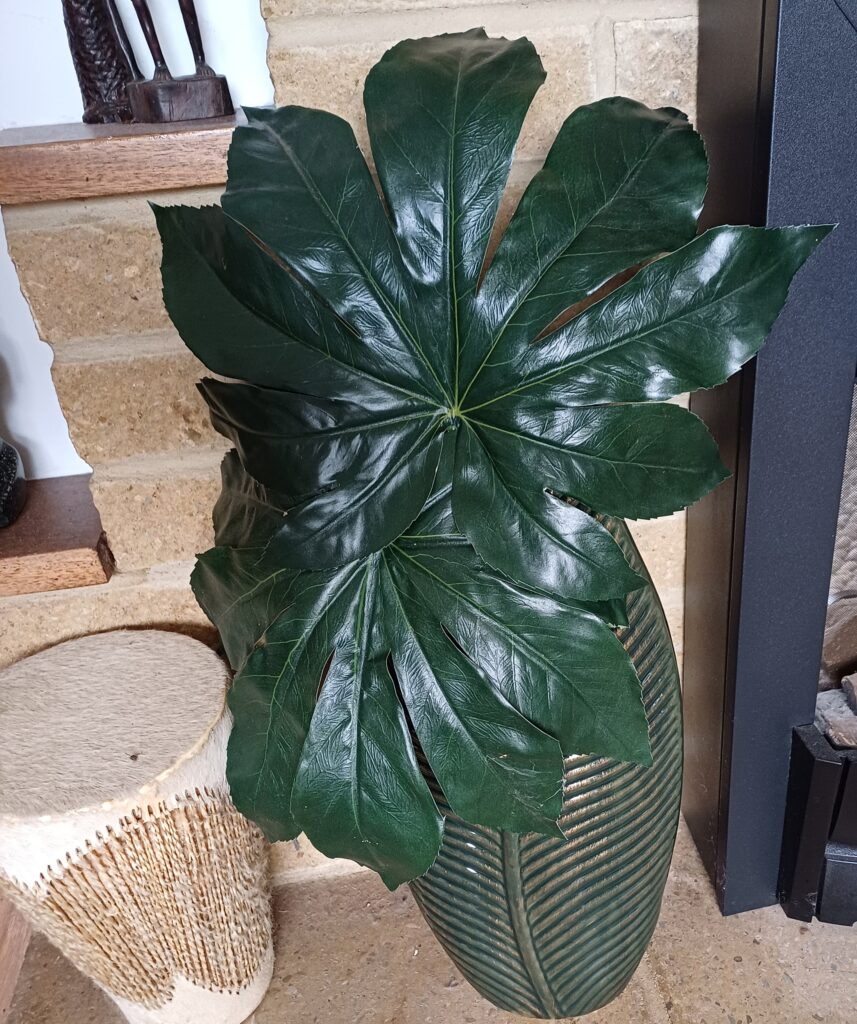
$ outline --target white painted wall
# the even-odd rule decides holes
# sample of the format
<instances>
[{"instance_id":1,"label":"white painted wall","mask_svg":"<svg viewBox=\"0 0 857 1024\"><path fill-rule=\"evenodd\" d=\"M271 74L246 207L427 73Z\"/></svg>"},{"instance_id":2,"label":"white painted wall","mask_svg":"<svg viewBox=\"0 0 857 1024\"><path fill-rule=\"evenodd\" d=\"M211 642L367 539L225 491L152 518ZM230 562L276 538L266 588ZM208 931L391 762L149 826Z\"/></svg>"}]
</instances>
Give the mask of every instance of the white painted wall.
<instances>
[{"instance_id":1,"label":"white painted wall","mask_svg":"<svg viewBox=\"0 0 857 1024\"><path fill-rule=\"evenodd\" d=\"M50 377L51 350L38 336L7 250L5 236L0 223L0 434L20 449L28 476L36 478L83 472L89 467L74 452ZM60 0L0 0L0 128L81 121L82 104L65 33ZM266 64L267 35L258 0L196 0L208 62L228 79L233 99L237 105L265 105L273 102L273 90ZM193 64L176 0L149 0L168 63L174 74L192 73ZM151 74L152 64L129 0L116 0L144 74Z\"/></svg>"}]
</instances>

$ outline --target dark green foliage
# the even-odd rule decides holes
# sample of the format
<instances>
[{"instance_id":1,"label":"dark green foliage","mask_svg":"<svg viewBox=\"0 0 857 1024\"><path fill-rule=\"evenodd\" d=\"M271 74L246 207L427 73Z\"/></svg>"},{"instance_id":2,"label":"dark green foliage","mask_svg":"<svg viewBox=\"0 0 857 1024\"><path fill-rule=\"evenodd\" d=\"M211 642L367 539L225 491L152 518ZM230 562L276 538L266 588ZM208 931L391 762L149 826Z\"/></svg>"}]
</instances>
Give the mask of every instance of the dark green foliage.
<instances>
[{"instance_id":1,"label":"dark green foliage","mask_svg":"<svg viewBox=\"0 0 857 1024\"><path fill-rule=\"evenodd\" d=\"M635 670L611 627L623 623L625 595L645 584L595 514L639 518L669 514L700 498L726 476L710 434L691 413L664 400L723 381L759 350L784 301L791 278L828 229L725 227L694 237L708 175L702 143L681 113L616 98L582 107L568 118L489 260L488 247L523 118L545 74L529 41L490 39L479 30L398 44L371 71L364 87L367 121L381 197L347 123L328 113L296 107L252 111L234 136L222 209L155 209L164 247L164 301L186 344L219 376L200 383L217 429L233 442L215 515L218 546L200 557L193 584L236 669L228 773L236 803L275 839L305 831L322 851L370 865L392 886L427 870L440 844L443 822L418 765L414 736L455 814L493 828L554 834L561 801L562 754L580 753L650 763L646 724Z\"/></svg>"}]
</instances>

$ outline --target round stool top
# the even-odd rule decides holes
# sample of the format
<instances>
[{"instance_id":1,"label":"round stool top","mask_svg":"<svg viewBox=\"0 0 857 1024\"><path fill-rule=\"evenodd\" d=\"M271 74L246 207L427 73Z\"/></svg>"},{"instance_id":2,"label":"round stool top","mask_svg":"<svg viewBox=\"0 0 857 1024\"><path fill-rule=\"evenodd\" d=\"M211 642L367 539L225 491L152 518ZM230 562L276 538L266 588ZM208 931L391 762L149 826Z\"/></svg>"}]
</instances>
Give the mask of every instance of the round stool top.
<instances>
[{"instance_id":1,"label":"round stool top","mask_svg":"<svg viewBox=\"0 0 857 1024\"><path fill-rule=\"evenodd\" d=\"M206 645L181 634L154 630L122 630L93 635L62 643L27 658L0 673L0 815L28 817L66 812L129 796L175 765L178 760L200 743L223 714L229 673L223 661Z\"/></svg>"}]
</instances>

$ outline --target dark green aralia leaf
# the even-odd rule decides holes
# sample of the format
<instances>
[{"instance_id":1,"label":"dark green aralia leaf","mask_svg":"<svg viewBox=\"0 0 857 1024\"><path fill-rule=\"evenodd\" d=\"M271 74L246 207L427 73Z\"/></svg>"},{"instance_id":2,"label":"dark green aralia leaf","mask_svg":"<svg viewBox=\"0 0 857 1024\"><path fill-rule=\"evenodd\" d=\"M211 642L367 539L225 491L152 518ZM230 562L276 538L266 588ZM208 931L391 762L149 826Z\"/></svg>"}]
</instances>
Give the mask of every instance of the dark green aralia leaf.
<instances>
[{"instance_id":1,"label":"dark green aralia leaf","mask_svg":"<svg viewBox=\"0 0 857 1024\"><path fill-rule=\"evenodd\" d=\"M430 411L408 408L393 408L386 417L371 416L354 404L319 400L280 391L205 379L200 387L211 408L214 426L235 443L245 469L260 483L290 496L292 500L271 541L283 566L294 568L332 568L378 550L402 533L416 518L432 487L444 438L439 421Z\"/></svg>"},{"instance_id":2,"label":"dark green aralia leaf","mask_svg":"<svg viewBox=\"0 0 857 1024\"><path fill-rule=\"evenodd\" d=\"M334 649L300 756L291 799L292 814L316 847L330 857L348 857L377 871L389 889L424 873L432 864L440 847L443 821L421 771L411 743L408 724L387 666L389 624L380 611L379 556L372 556L363 564L349 590L345 622L338 625Z\"/></svg>"},{"instance_id":3,"label":"dark green aralia leaf","mask_svg":"<svg viewBox=\"0 0 857 1024\"><path fill-rule=\"evenodd\" d=\"M369 346L310 293L284 265L271 257L246 230L225 215L219 207L153 207L163 247L162 270L165 305L176 328L189 348L212 372L266 386L331 398L348 398L372 409L418 392L408 374L391 365L379 379L377 356Z\"/></svg>"},{"instance_id":4,"label":"dark green aralia leaf","mask_svg":"<svg viewBox=\"0 0 857 1024\"><path fill-rule=\"evenodd\" d=\"M465 539L451 531L450 485L439 485L406 540L366 559L327 572L289 572L263 548L216 548L201 557L193 577L194 591L220 631L237 674L230 701L237 728L230 750L229 780L238 806L277 838L303 827L323 851L383 868L373 857L390 856L400 840L386 836L381 854L354 838L388 826L364 822L350 830L333 829L323 795L326 778L336 792L328 795L340 810L346 794L335 774L354 757L362 758L384 734L386 756L397 764L379 773L386 778L392 772L404 790L397 798L416 800L414 813L425 826L409 766L414 752L394 739L399 720L390 699L398 686L407 716L430 766L454 812L480 825L554 834L561 803L562 750L555 722L565 737L579 735L557 712L556 692L578 684L553 677L544 660L532 663L534 637L545 629L547 608L555 620L546 630L556 637L581 632L591 638L596 662L581 672L583 690L601 688L597 700L610 701L625 683L629 664L615 636L588 608L570 603L561 606L489 573ZM378 751L358 771L345 820L360 823L374 801L387 799L372 787L381 784L370 769L384 760ZM501 635L473 595L484 589L483 605L494 585L516 596L516 618ZM642 733L622 747L646 757L646 722L633 722ZM251 507L264 494L229 480L236 505L248 494ZM486 648L468 648L458 638L477 636L486 628ZM399 850L382 870L391 881L403 856ZM225 478L244 473L237 459L227 459ZM295 794L299 772L309 794L304 798ZM576 650L571 645L565 676L569 676ZM386 723L374 717L380 706L389 712ZM262 520L253 540L265 541ZM433 568L444 571L438 584ZM606 746L617 749L615 735ZM330 763L332 776L320 769Z\"/></svg>"},{"instance_id":5,"label":"dark green aralia leaf","mask_svg":"<svg viewBox=\"0 0 857 1024\"><path fill-rule=\"evenodd\" d=\"M467 32L402 42L388 50L367 76L364 93L367 122L375 165L409 273L420 283L419 327L436 338L437 367L449 395L458 392L459 351L463 337L462 311L471 304L524 115L546 74L529 40L489 39L482 28Z\"/></svg>"},{"instance_id":6,"label":"dark green aralia leaf","mask_svg":"<svg viewBox=\"0 0 857 1024\"><path fill-rule=\"evenodd\" d=\"M284 544L293 536L301 548L295 552L296 567L325 566L331 548L326 533L317 541L311 533L320 509L328 510L332 501L345 517L338 528L351 533L348 547L338 543L334 565L378 550L410 524L419 512L432 484L440 446L440 420L431 408L409 400L372 413L353 403L313 398L284 391L205 379L198 385L210 408L214 427L234 443L246 470L260 483L289 496L292 508L281 524ZM411 474L411 486L403 487L402 474Z\"/></svg>"},{"instance_id":7,"label":"dark green aralia leaf","mask_svg":"<svg viewBox=\"0 0 857 1024\"><path fill-rule=\"evenodd\" d=\"M434 490L417 519L396 542L396 548L406 551L427 551L434 545L448 551L456 547L460 549L463 558L479 561L471 543L459 530L454 519L452 502L455 447L447 444L441 457ZM626 602L624 596L600 600L567 599L562 595L552 594L563 600L569 609L594 613L612 626L621 627L628 625ZM638 587L645 582L635 574L634 578ZM567 499L564 504L574 504Z\"/></svg>"},{"instance_id":8,"label":"dark green aralia leaf","mask_svg":"<svg viewBox=\"0 0 857 1024\"><path fill-rule=\"evenodd\" d=\"M646 584L628 565L622 551L608 531L590 515L549 492L549 488L557 489L557 480L540 472L543 466L528 464L518 436L506 445L506 436L497 436L497 443L486 446L481 431L463 423L458 432L453 504L456 524L490 565L519 582L563 597L596 600L619 597ZM505 529L497 529L497 523L505 523Z\"/></svg>"},{"instance_id":9,"label":"dark green aralia leaf","mask_svg":"<svg viewBox=\"0 0 857 1024\"><path fill-rule=\"evenodd\" d=\"M523 716L558 739L564 753L600 754L622 760L651 764L647 727L638 680L624 648L604 621L591 611L523 588L485 569L467 544L442 545L430 537L424 547L411 540L407 546L394 545L384 553L395 586L407 604L421 602L429 607L455 643Z\"/></svg>"},{"instance_id":10,"label":"dark green aralia leaf","mask_svg":"<svg viewBox=\"0 0 857 1024\"><path fill-rule=\"evenodd\" d=\"M558 741L517 712L490 678L467 660L438 622L408 593L399 594L384 554L333 571L282 574L278 592L269 583L277 574L260 570L244 579L251 591L239 601L230 593L212 616L225 633L246 628L247 610L255 606L270 621L235 679L229 702L236 724L229 755L229 780L236 806L263 826L270 838L282 838L301 827L328 856L346 856L376 869L391 886L425 871L436 853L434 804L427 816L422 779L413 773L415 758L388 664L389 658L415 731L429 763L453 809L479 824L554 833L561 804L562 753ZM198 595L208 586L207 573L226 557L239 555L234 549L215 549L202 557L194 582ZM276 591L286 606L279 612L272 608L271 597ZM439 660L426 662L427 649Z\"/></svg>"},{"instance_id":11,"label":"dark green aralia leaf","mask_svg":"<svg viewBox=\"0 0 857 1024\"><path fill-rule=\"evenodd\" d=\"M372 463L355 463L352 473L333 490L325 491L291 508L268 546L270 554L284 565L297 568L340 565L349 560L377 550L407 529L431 490L441 449L447 436L438 431L436 424L420 422L408 431L391 435L387 447L375 451Z\"/></svg>"},{"instance_id":12,"label":"dark green aralia leaf","mask_svg":"<svg viewBox=\"0 0 857 1024\"><path fill-rule=\"evenodd\" d=\"M562 752L558 741L520 715L492 683L451 641L427 606L409 593L402 593L388 576L383 589L384 612L390 630L395 670L417 737L435 776L440 780L446 799L459 817L485 825L517 831L554 834L562 803Z\"/></svg>"},{"instance_id":13,"label":"dark green aralia leaf","mask_svg":"<svg viewBox=\"0 0 857 1024\"><path fill-rule=\"evenodd\" d=\"M501 404L480 411L486 418L472 420L471 430L493 464L506 467L509 475L519 466L517 481L530 492L540 487L571 496L604 514L625 518L651 518L670 514L700 499L728 476L709 430L695 415L677 405L660 403L577 407L524 394L514 406ZM510 545L510 558L525 559L523 544Z\"/></svg>"},{"instance_id":14,"label":"dark green aralia leaf","mask_svg":"<svg viewBox=\"0 0 857 1024\"><path fill-rule=\"evenodd\" d=\"M217 627L229 662L236 671L242 668L257 642L275 617L292 602L295 589L300 583L299 572L276 566L265 560L263 547L243 548L215 547L199 555L190 579L194 595L206 614Z\"/></svg>"},{"instance_id":15,"label":"dark green aralia leaf","mask_svg":"<svg viewBox=\"0 0 857 1024\"><path fill-rule=\"evenodd\" d=\"M709 388L723 382L758 352L783 305L792 277L831 228L827 227L756 228L727 226L709 230L684 247L644 267L629 281L540 342L523 344L487 363L469 397L465 415L493 403L516 404L527 391L570 405L661 400L700 388Z\"/></svg>"},{"instance_id":16,"label":"dark green aralia leaf","mask_svg":"<svg viewBox=\"0 0 857 1024\"><path fill-rule=\"evenodd\" d=\"M395 366L421 392L446 405L449 400L436 367L439 360L434 336L419 337L415 284L407 272L380 198L350 126L340 118L322 111L292 106L275 110L244 108L249 124L236 128L228 159L228 182L222 208L316 291L325 303L356 331L363 343L373 346L378 364L390 373Z\"/></svg>"},{"instance_id":17,"label":"dark green aralia leaf","mask_svg":"<svg viewBox=\"0 0 857 1024\"><path fill-rule=\"evenodd\" d=\"M224 455L221 465L221 490L213 511L213 519L215 543L220 546L243 548L264 547L272 535L282 523L285 511L291 503L288 497L259 483L244 470L237 452L233 450Z\"/></svg>"},{"instance_id":18,"label":"dark green aralia leaf","mask_svg":"<svg viewBox=\"0 0 857 1024\"><path fill-rule=\"evenodd\" d=\"M282 522L284 512L275 493L261 485L246 473L235 451L229 451L221 463L222 488L213 513L216 547L198 556L191 578L192 588L199 604L217 627L229 661L235 671L239 670L274 617L291 602L293 589L298 581L298 572L265 561L265 547Z\"/></svg>"},{"instance_id":19,"label":"dark green aralia leaf","mask_svg":"<svg viewBox=\"0 0 857 1024\"><path fill-rule=\"evenodd\" d=\"M688 243L693 238L706 189L708 167L702 142L683 113L669 108L652 110L632 100L614 96L579 108L563 123L543 166L528 185L485 276L476 301L476 314L469 330L464 370L468 382L482 362L536 338L556 317L627 268Z\"/></svg>"},{"instance_id":20,"label":"dark green aralia leaf","mask_svg":"<svg viewBox=\"0 0 857 1024\"><path fill-rule=\"evenodd\" d=\"M228 748L227 775L233 800L240 811L258 823L272 842L296 836L303 828L291 811L294 782L326 666L341 633L351 625L350 613L364 573L360 562L338 570L293 575L276 612L271 604L273 593L259 584L278 572L271 566L241 602L245 610L238 613L233 603L219 607L212 617L227 632L237 625L236 615L253 606L264 608L270 623L235 677L228 699L234 722ZM198 573L194 591L199 595L212 571L217 576L216 553L233 549L215 549L202 557L205 577Z\"/></svg>"}]
</instances>

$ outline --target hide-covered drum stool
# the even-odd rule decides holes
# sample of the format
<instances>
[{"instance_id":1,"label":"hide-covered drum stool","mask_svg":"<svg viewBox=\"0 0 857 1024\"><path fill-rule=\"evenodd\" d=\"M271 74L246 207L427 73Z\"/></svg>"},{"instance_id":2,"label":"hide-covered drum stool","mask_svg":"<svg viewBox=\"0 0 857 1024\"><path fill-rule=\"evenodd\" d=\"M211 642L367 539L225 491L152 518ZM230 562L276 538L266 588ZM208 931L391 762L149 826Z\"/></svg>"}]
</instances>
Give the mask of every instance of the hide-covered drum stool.
<instances>
[{"instance_id":1,"label":"hide-covered drum stool","mask_svg":"<svg viewBox=\"0 0 857 1024\"><path fill-rule=\"evenodd\" d=\"M97 982L134 1024L239 1024L253 1012L269 984L273 962L267 870L268 847L259 830L233 808L225 776L226 748L231 722L225 702L228 677L224 664L206 645L182 635L159 631L116 631L69 641L32 656L0 673L0 888L76 966Z\"/></svg>"}]
</instances>

